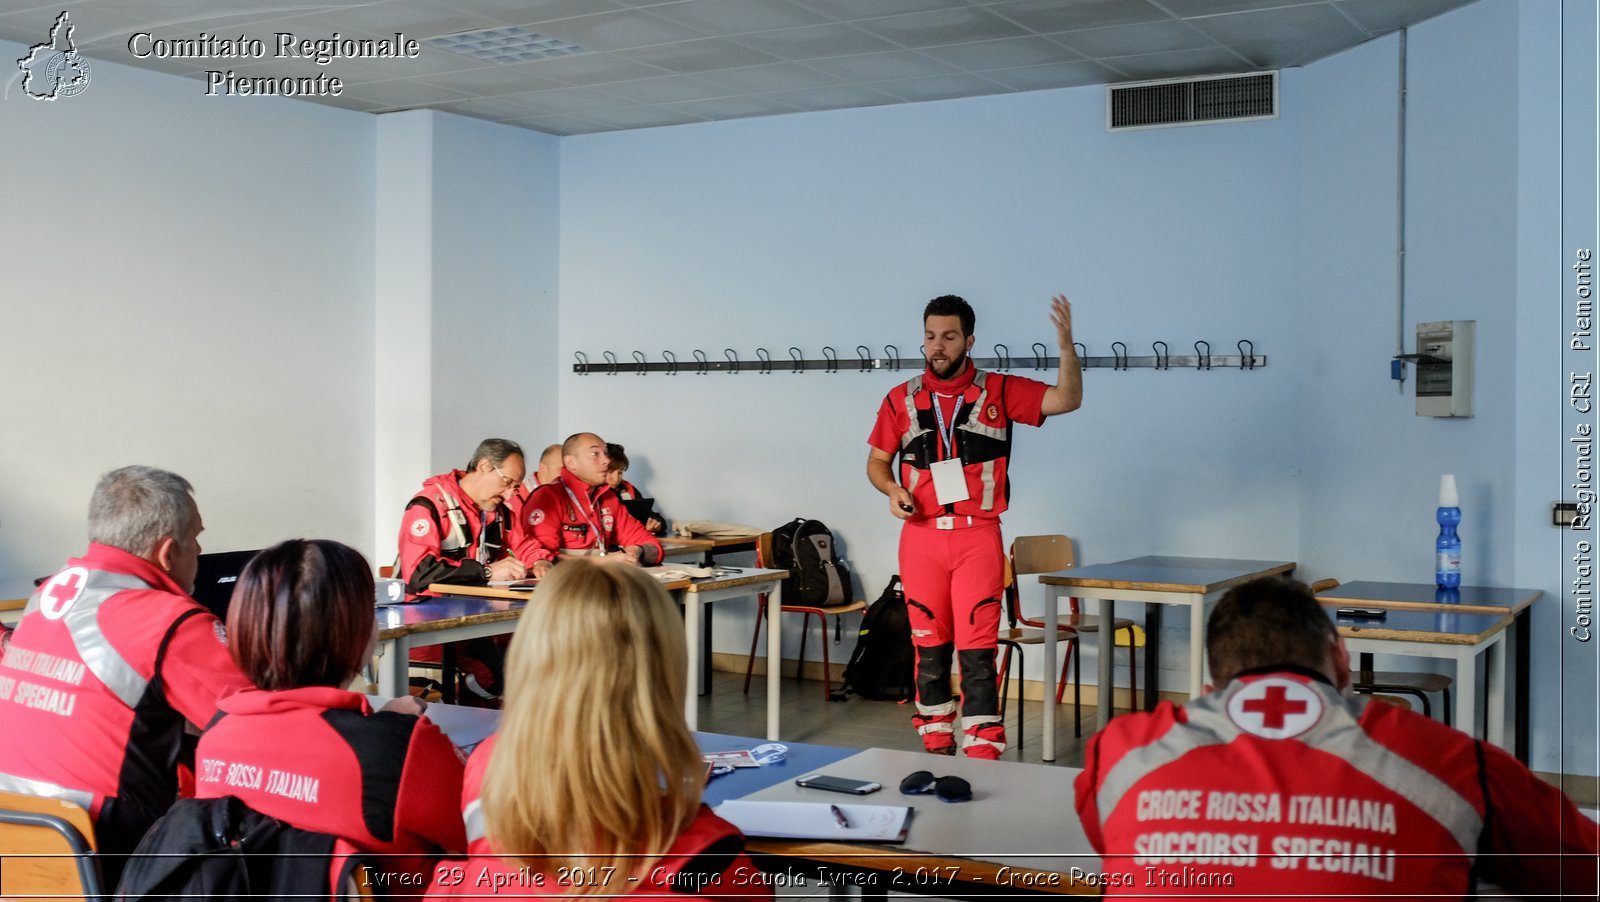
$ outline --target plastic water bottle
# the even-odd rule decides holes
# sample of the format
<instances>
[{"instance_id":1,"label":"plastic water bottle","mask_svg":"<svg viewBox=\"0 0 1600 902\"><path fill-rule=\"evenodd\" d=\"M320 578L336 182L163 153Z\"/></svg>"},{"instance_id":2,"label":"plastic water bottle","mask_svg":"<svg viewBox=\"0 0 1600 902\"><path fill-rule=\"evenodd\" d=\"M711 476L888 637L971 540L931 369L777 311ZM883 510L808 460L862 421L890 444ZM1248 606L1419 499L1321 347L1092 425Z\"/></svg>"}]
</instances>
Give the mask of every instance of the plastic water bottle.
<instances>
[{"instance_id":1,"label":"plastic water bottle","mask_svg":"<svg viewBox=\"0 0 1600 902\"><path fill-rule=\"evenodd\" d=\"M1461 576L1461 542L1456 530L1461 518L1458 494L1453 474L1444 474L1441 478L1439 506L1435 515L1441 530L1436 541L1436 587L1453 589L1459 587Z\"/></svg>"}]
</instances>

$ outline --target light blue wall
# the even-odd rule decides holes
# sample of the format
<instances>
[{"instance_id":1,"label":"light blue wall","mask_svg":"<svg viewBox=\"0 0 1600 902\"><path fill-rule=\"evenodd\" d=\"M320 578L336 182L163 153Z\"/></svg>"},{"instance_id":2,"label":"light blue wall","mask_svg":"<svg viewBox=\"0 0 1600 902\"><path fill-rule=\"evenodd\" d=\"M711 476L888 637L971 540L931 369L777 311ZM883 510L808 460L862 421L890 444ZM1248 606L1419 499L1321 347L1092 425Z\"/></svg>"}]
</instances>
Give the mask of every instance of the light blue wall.
<instances>
[{"instance_id":1,"label":"light blue wall","mask_svg":"<svg viewBox=\"0 0 1600 902\"><path fill-rule=\"evenodd\" d=\"M750 361L759 345L783 361L791 344L814 358L829 344L848 362L860 344L919 360L921 306L938 293L962 293L977 306L980 354L1002 341L1020 358L1034 341L1053 342L1046 299L1059 290L1074 298L1078 338L1102 356L1116 339L1143 355L1158 338L1179 354L1203 338L1221 355L1247 336L1271 361L1262 372L1088 372L1083 410L1018 435L1008 535L1068 531L1088 561L1158 552L1293 558L1297 547L1295 435L1259 425L1293 423L1301 350L1296 331L1297 126L1296 73L1285 73L1286 119L1208 127L1106 134L1102 89L1090 88L568 138L562 147L561 430L593 429L628 446L638 475L670 516L731 519L771 528L798 514L822 519L835 529L870 598L894 571L898 525L864 477L865 438L894 374L574 376L571 355L672 350L685 362L696 347L719 361L728 347ZM747 649L745 611L721 613L720 651ZM1184 682L1186 635L1175 629L1163 661L1171 687Z\"/></svg>"}]
</instances>

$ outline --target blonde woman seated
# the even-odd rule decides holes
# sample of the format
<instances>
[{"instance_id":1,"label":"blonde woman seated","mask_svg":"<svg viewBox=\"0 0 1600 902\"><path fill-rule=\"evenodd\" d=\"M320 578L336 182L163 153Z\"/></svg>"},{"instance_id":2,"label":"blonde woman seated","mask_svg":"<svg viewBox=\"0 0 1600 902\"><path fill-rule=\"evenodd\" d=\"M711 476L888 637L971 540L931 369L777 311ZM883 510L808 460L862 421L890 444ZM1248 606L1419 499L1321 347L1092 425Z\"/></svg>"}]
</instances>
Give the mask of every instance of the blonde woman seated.
<instances>
[{"instance_id":1,"label":"blonde woman seated","mask_svg":"<svg viewBox=\"0 0 1600 902\"><path fill-rule=\"evenodd\" d=\"M581 557L554 566L525 612L506 655L506 691L500 728L469 760L463 799L472 859L438 865L429 894L433 897L503 898L508 895L645 895L767 899L773 895L743 851L743 835L700 803L706 769L682 714L687 686L683 626L675 605L650 576L634 567Z\"/></svg>"}]
</instances>

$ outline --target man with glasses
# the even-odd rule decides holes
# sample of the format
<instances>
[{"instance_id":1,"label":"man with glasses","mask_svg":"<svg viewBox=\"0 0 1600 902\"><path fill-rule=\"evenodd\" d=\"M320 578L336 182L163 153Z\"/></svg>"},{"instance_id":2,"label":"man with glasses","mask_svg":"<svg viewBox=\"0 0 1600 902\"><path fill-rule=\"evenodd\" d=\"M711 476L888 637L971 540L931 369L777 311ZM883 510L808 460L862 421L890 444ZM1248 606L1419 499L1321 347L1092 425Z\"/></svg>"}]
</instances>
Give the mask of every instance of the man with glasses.
<instances>
[{"instance_id":1,"label":"man with glasses","mask_svg":"<svg viewBox=\"0 0 1600 902\"><path fill-rule=\"evenodd\" d=\"M406 506L399 537L399 575L405 580L408 599L437 595L428 588L433 583L482 587L490 582L521 579L528 575L525 566L509 550L510 516L502 507L521 484L526 472L522 449L516 442L492 437L479 443L466 468L429 478ZM493 639L478 639L459 644L457 667L468 690L484 699L498 696L503 650ZM438 662L441 658L439 646L426 646L412 650L412 661Z\"/></svg>"}]
</instances>

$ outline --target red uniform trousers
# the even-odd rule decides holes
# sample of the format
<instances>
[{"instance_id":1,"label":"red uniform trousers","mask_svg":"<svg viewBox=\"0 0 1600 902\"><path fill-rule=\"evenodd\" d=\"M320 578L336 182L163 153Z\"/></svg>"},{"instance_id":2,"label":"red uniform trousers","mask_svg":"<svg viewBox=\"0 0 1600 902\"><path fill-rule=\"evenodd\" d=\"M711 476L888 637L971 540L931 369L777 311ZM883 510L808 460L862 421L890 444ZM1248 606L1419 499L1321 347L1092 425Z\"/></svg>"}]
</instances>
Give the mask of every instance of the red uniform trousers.
<instances>
[{"instance_id":1,"label":"red uniform trousers","mask_svg":"<svg viewBox=\"0 0 1600 902\"><path fill-rule=\"evenodd\" d=\"M998 712L998 680L995 659L1004 577L1004 555L999 520L961 517L953 519L962 528L938 529L933 519L907 522L902 531L898 558L916 656L917 714L912 717L928 751L953 752L956 703L953 697L950 671L953 656L961 665L963 752L972 757L997 758L1005 747L1004 727Z\"/></svg>"}]
</instances>

